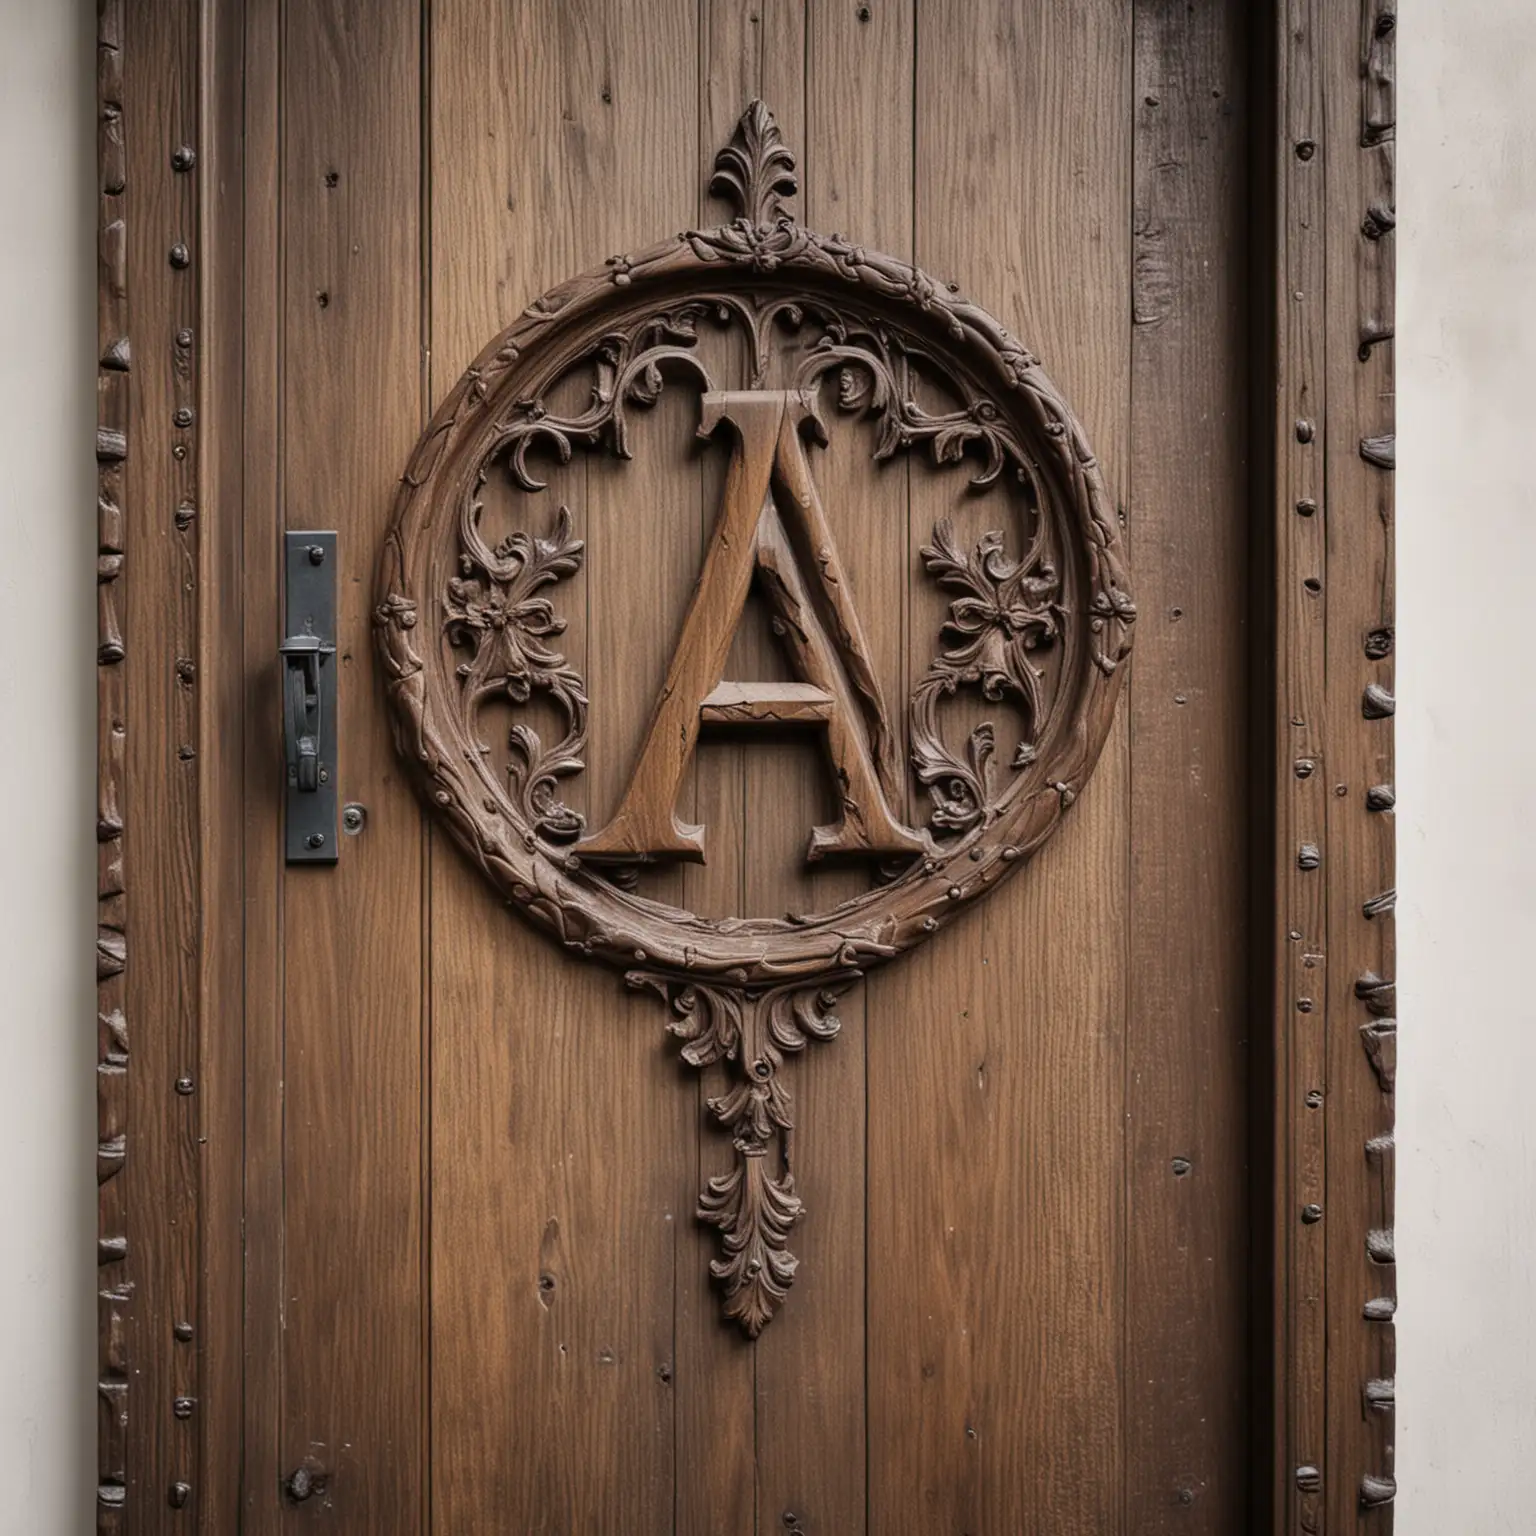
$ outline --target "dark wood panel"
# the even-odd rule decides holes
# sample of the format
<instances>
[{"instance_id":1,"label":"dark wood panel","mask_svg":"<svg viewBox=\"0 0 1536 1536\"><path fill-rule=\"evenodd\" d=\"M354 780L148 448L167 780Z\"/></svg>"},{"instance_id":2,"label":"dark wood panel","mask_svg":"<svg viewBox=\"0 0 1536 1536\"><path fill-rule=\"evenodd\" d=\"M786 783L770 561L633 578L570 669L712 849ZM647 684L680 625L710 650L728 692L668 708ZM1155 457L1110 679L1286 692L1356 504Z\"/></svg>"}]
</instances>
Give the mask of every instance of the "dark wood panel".
<instances>
[{"instance_id":1,"label":"dark wood panel","mask_svg":"<svg viewBox=\"0 0 1536 1536\"><path fill-rule=\"evenodd\" d=\"M282 842L275 731L281 707L273 661L281 636L281 377L279 159L280 0L252 0L244 13L244 150L246 163L244 243L242 509L243 602L238 637L246 682L242 757L246 790L243 809L244 871L243 875L245 1219L241 1507L242 1531L268 1536L280 1527L283 1274L283 1181Z\"/></svg>"},{"instance_id":2,"label":"dark wood panel","mask_svg":"<svg viewBox=\"0 0 1536 1536\"><path fill-rule=\"evenodd\" d=\"M1327 892L1316 867L1304 869L1299 850L1321 845L1326 820L1327 744L1324 640L1325 609L1305 583L1325 584L1323 431L1326 408L1323 167L1315 154L1324 119L1320 51L1326 7L1313 0L1282 0L1276 19L1277 114L1273 158L1277 207L1275 323L1277 332L1275 562L1276 693L1274 723L1276 801L1272 930L1275 976L1274 1069L1276 1080L1276 1336L1283 1341L1276 1379L1276 1530L1321 1528L1325 1464L1326 1275L1323 1209L1327 1132L1325 1103L1327 1044L1325 1031L1308 1025L1327 1009Z\"/></svg>"},{"instance_id":3,"label":"dark wood panel","mask_svg":"<svg viewBox=\"0 0 1536 1536\"><path fill-rule=\"evenodd\" d=\"M348 841L336 866L288 866L283 882L284 1253L281 1472L289 1481L285 1507L294 1522L320 1509L338 1531L410 1529L424 1517L425 1303L421 1283L422 870L420 809L403 787L373 678L369 569L400 467L420 428L420 12L416 0L306 0L283 9L281 85L281 491L284 528L336 528L339 548L337 656L340 719L336 772L340 798L367 808L366 830Z\"/></svg>"},{"instance_id":4,"label":"dark wood panel","mask_svg":"<svg viewBox=\"0 0 1536 1536\"><path fill-rule=\"evenodd\" d=\"M1127 734L1121 719L1069 821L1020 878L870 987L869 1252L888 1257L870 1267L870 1527L900 1530L914 1515L957 1529L1008 1529L1023 1511L1051 1531L1114 1529L1120 1525L1123 1099L1127 895ZM1034 348L1086 426L1116 494L1123 494L1127 464L1131 33L1129 6L1111 3L1073 7L935 6L918 9L916 48L916 259L927 271L960 284ZM913 535L926 543L936 517L955 509L950 484L912 470ZM912 665L926 668L942 607L913 590Z\"/></svg>"},{"instance_id":5,"label":"dark wood panel","mask_svg":"<svg viewBox=\"0 0 1536 1536\"><path fill-rule=\"evenodd\" d=\"M1250 300L1247 232L1252 119L1245 17L1234 7L1213 3L1177 8L1142 2L1136 6L1134 257L1129 534L1139 616L1130 712L1132 901L1128 1049L1125 1365L1126 1508L1137 1532L1231 1532L1244 1526L1248 1396L1255 1368L1248 1349L1249 1219L1262 1198L1247 1163L1250 988L1254 979L1247 914L1257 830L1240 789L1263 772L1246 745L1250 663L1244 642L1255 612L1247 505L1255 339L1264 314Z\"/></svg>"},{"instance_id":6,"label":"dark wood panel","mask_svg":"<svg viewBox=\"0 0 1536 1536\"><path fill-rule=\"evenodd\" d=\"M126 7L122 20L122 106L132 131L126 135L126 259L130 322L138 332L125 359L132 377L124 470L126 763L122 845L124 869L132 871L132 919L125 923L128 1123L134 1130L123 1161L127 1205L135 1218L127 1250L127 1347L132 1405L127 1449L128 1529L148 1529L173 1502L197 1510L191 1482L198 1458L198 1356L186 1334L198 1316L200 1168L197 1141L199 879L198 530L176 510L195 503L198 472L195 369L200 275L195 177L175 151L197 136L197 10L189 3L151 8Z\"/></svg>"},{"instance_id":7,"label":"dark wood panel","mask_svg":"<svg viewBox=\"0 0 1536 1536\"><path fill-rule=\"evenodd\" d=\"M444 841L433 853L433 1284L435 1529L662 1531L673 1524L674 1395L682 1391L672 1332L680 1224L690 1218L694 1193L683 1153L693 1132L693 1105L679 1080L653 1000L628 994L615 976L573 961L497 904L479 875ZM695 196L692 169L697 132L692 7L659 5L636 27L618 5L522 5L501 14L458 4L433 6L432 255L433 394L442 396L482 345L546 288L683 222ZM610 607L590 607L586 571L562 588L563 652L601 691L604 733L596 734L585 804L616 792L630 744L615 728L648 713L652 646L628 644L632 628L690 580L695 528L687 515L672 540L639 538L625 525L658 491L649 459L640 454L619 476L579 460L542 501L568 503L591 570L607 578ZM508 1419L486 1407L516 1402Z\"/></svg>"},{"instance_id":8,"label":"dark wood panel","mask_svg":"<svg viewBox=\"0 0 1536 1536\"><path fill-rule=\"evenodd\" d=\"M199 529L202 601L207 610L229 615L228 627L199 621L199 752L202 780L199 833L203 878L200 944L198 1136L205 1171L202 1188L199 1316L194 1320L201 1363L200 1456L193 1481L206 1530L239 1530L241 1458L231 1452L241 1439L244 1377L242 1316L244 1120L243 952L230 937L243 931L246 786L244 772L245 658L239 632L246 600L242 514L244 379L244 199L235 194L244 180L244 94L208 84L241 76L244 48L242 7L222 1L204 7L204 73L199 125L201 310L196 330L201 435L198 495L189 510Z\"/></svg>"},{"instance_id":9,"label":"dark wood panel","mask_svg":"<svg viewBox=\"0 0 1536 1536\"><path fill-rule=\"evenodd\" d=\"M1259 1071L1276 1077L1275 1524L1380 1531L1391 1522L1391 682L1391 5L1195 4L649 3L214 0L101 7L101 1529L157 1529L172 1506L201 1528L268 1531L318 1517L347 1530L1002 1530L1228 1530L1240 1524L1262 1362L1247 1342L1263 1299L1247 1034L1263 949L1280 983ZM1094 777L1051 845L1005 892L842 1000L842 1036L789 1061L801 1268L784 1311L756 1344L721 1323L697 1191L732 1155L704 1108L724 1074L680 1070L658 1006L523 927L421 814L386 735L368 631L372 563L395 481L427 413L484 343L551 283L727 210L700 190L745 101L763 95L800 160L802 217L953 279L1027 339L1085 423L1127 522L1141 636L1133 690ZM695 399L678 389L638 420L631 463L576 456L530 515L569 504L586 563L560 590L564 647L594 694L588 767L571 797L595 821L620 793L720 501L725 453L690 445ZM337 526L344 542L342 795L370 812L336 870L286 871L281 859L275 669L282 526ZM733 738L704 746L681 799L711 832L707 867L642 871L643 892L712 913L821 909L866 885L864 871L804 869L804 826L828 791L811 743ZM947 609L917 555L941 515L979 532L1001 503L920 462L872 469L857 428L809 455L886 688L905 697ZM1275 521L1250 548L1246 416L1270 397ZM1251 745L1246 680L1273 659L1275 739ZM781 669L776 644L748 625L731 675ZM1277 222L1246 245L1254 148ZM1247 928L1245 865L1263 866L1271 891ZM1252 799L1274 773L1274 848ZM1275 629L1250 579L1271 558ZM1274 348L1253 334L1251 295L1274 317Z\"/></svg>"}]
</instances>

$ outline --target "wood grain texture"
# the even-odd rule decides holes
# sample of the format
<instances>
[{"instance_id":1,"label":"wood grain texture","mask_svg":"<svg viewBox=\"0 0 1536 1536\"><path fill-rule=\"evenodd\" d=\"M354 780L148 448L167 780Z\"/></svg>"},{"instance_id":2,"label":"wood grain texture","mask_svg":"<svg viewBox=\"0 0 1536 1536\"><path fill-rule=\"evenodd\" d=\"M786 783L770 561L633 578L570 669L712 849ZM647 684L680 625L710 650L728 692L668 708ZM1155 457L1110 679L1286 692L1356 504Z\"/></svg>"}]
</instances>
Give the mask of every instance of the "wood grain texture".
<instances>
[{"instance_id":1,"label":"wood grain texture","mask_svg":"<svg viewBox=\"0 0 1536 1536\"><path fill-rule=\"evenodd\" d=\"M871 1020L868 982L839 999L840 1037L791 1069L797 1119L791 1155L805 1182L807 1209L794 1243L808 1258L788 1310L756 1348L757 1530L861 1532L868 1528L867 1305L867 1050ZM911 89L912 7L900 0L864 12L848 4L815 3L805 6L800 36L788 26L763 34L760 69L764 85L787 90L790 115L801 101L798 216L811 228L843 232L893 256L911 259ZM908 691L903 652L908 569L905 464L874 469L865 439L844 429L814 456L813 472L844 558L877 678L885 688L898 740L905 743L904 704ZM785 817L775 843L769 817L747 822L747 910L816 910L860 889L868 876L853 870L800 875L793 818ZM780 749L781 772L795 776L796 806L819 809L828 792L815 758ZM773 765L761 751L748 755L748 808L771 793ZM867 154L872 139L888 147L878 159ZM775 82L799 63L802 75ZM751 774L763 775L755 799Z\"/></svg>"},{"instance_id":2,"label":"wood grain texture","mask_svg":"<svg viewBox=\"0 0 1536 1536\"><path fill-rule=\"evenodd\" d=\"M231 939L244 929L245 812L244 479L245 345L243 336L245 199L235 194L245 179L244 93L219 88L218 81L240 78L244 60L244 14L239 0L218 0L202 8L200 123L196 141L200 231L201 311L195 331L200 432L197 496L175 509L174 521L198 526L201 598L197 671L201 698L198 751L203 779L199 829L202 882L200 925L199 1080L194 1086L202 1180L199 1314L174 1333L179 1347L197 1349L201 1368L198 1465L192 1477L204 1530L240 1530L241 1433L244 1410L243 1312L244 1118L244 947Z\"/></svg>"},{"instance_id":3,"label":"wood grain texture","mask_svg":"<svg viewBox=\"0 0 1536 1536\"><path fill-rule=\"evenodd\" d=\"M1236 1529L1264 1360L1242 1341L1262 1296L1258 1176L1244 1173L1244 998L1273 950L1276 1132L1273 1529L1378 1532L1391 1522L1393 989L1391 511L1392 13L1285 0L1253 19L1236 4L934 5L608 3L217 0L100 6L100 1530L276 1530L318 1518L344 1530L785 1531ZM427 413L487 339L560 278L733 210L700 190L745 101L766 95L800 157L800 217L953 278L1037 348L1102 455L1132 538L1143 638L1130 705L1062 833L1006 892L841 999L839 1041L790 1063L805 1264L786 1310L755 1346L721 1324L695 1192L731 1158L703 1105L726 1079L680 1073L656 1003L532 934L419 815L386 739L367 625L370 568L396 474ZM632 463L580 457L553 479L587 555L559 602L595 700L588 770L572 801L597 825L625 784L719 506L726 454L689 447L696 403L678 392L644 416ZM343 530L343 789L370 817L334 872L284 871L274 768L280 531L308 524ZM678 805L711 832L707 867L642 871L643 892L712 915L823 908L864 878L802 867L806 829L826 814L824 771L807 741L705 740ZM907 699L947 608L919 557L941 514L974 538L989 504L906 457L875 471L860 427L809 454L888 699ZM1242 185L1271 85L1278 100L1258 184L1274 201L1273 359L1242 330ZM1273 388L1274 521L1245 533L1244 410ZM1250 763L1243 679L1271 658L1275 761ZM742 637L728 675L747 684L784 672L773 640ZM1268 869L1267 933L1241 917L1244 860ZM1274 849L1256 846L1251 784L1274 778ZM1272 556L1273 597L1244 584Z\"/></svg>"},{"instance_id":4,"label":"wood grain texture","mask_svg":"<svg viewBox=\"0 0 1536 1536\"><path fill-rule=\"evenodd\" d=\"M1241 1295L1251 1282L1251 1223L1264 1198L1246 1158L1253 941L1247 914L1253 835L1238 786L1261 778L1267 764L1252 756L1245 727L1250 661L1243 642L1255 606L1248 521L1239 514L1248 494L1254 343L1267 317L1248 301L1246 246L1253 109L1247 29L1237 8L1213 3L1175 8L1142 0L1135 8L1134 252L1129 529L1141 614L1130 712L1131 955L1127 1044L1127 1154L1125 1362L1126 1507L1136 1532L1228 1532L1246 1528L1246 1418L1254 1374Z\"/></svg>"},{"instance_id":5,"label":"wood grain texture","mask_svg":"<svg viewBox=\"0 0 1536 1536\"><path fill-rule=\"evenodd\" d=\"M425 1299L420 1282L424 1208L420 1189L423 935L421 825L414 805L396 796L397 770L378 709L371 663L368 559L399 462L420 425L420 11L416 0L306 0L283 9L280 139L281 492L283 528L335 528L338 537L337 644L339 711L336 775L341 798L368 808L367 825L334 868L287 866L282 884L284 1250L282 1299L281 1488L260 1495L282 1501L288 1523L308 1520L317 1508L339 1532L407 1528L425 1518ZM263 787L275 796L279 781L268 772Z\"/></svg>"},{"instance_id":6,"label":"wood grain texture","mask_svg":"<svg viewBox=\"0 0 1536 1536\"><path fill-rule=\"evenodd\" d=\"M1318 150L1326 165L1326 224L1328 424L1326 470L1326 676L1330 741L1327 765L1328 1041L1328 1158L1325 1221L1328 1225L1327 1528L1334 1535L1391 1531L1396 1484L1393 1459L1396 1277L1393 1236L1393 1105L1391 1064L1395 1060L1394 815L1371 809L1366 792L1394 781L1391 713L1367 705L1369 689L1391 699L1394 691L1394 549L1395 0L1360 0L1330 21L1322 57L1327 127Z\"/></svg>"},{"instance_id":7,"label":"wood grain texture","mask_svg":"<svg viewBox=\"0 0 1536 1536\"><path fill-rule=\"evenodd\" d=\"M198 487L196 345L199 299L197 183L182 147L194 144L198 128L198 8L189 2L147 8L125 7L121 19L126 288L140 344L117 354L129 359L128 456L122 468L124 567L133 559L122 611L124 710L123 868L133 870L134 911L123 977L131 1066L127 1076L129 1138L122 1164L131 1223L121 1290L127 1295L125 1344L134 1410L126 1443L127 1529L150 1529L167 1518L198 1520L200 1364L194 1341L177 1336L199 1317L200 1169L197 1124L200 868L199 826L198 529L175 512L195 500Z\"/></svg>"},{"instance_id":8,"label":"wood grain texture","mask_svg":"<svg viewBox=\"0 0 1536 1536\"><path fill-rule=\"evenodd\" d=\"M1313 0L1282 0L1275 19L1276 119L1272 161L1276 199L1276 254L1275 577L1276 688L1274 710L1276 800L1272 932L1275 984L1275 1336L1279 1343L1275 1373L1276 1531L1321 1531L1327 1478L1326 1415L1326 1162L1332 1127L1327 1101L1328 896L1326 876L1298 859L1302 844L1317 845L1326 861L1328 733L1324 607L1306 583L1328 584L1323 427L1327 402L1325 164L1316 154L1324 120L1323 67L1327 8Z\"/></svg>"},{"instance_id":9,"label":"wood grain texture","mask_svg":"<svg viewBox=\"0 0 1536 1536\"><path fill-rule=\"evenodd\" d=\"M958 1530L1008 1528L1026 1508L1043 1530L1117 1529L1121 1520L1122 1114L1128 854L1126 732L1121 717L1065 835L1042 851L1023 878L870 988L870 1018L888 1020L869 1034L869 1253L892 1256L869 1269L870 1528L897 1530L921 1520ZM1131 29L1126 5L921 7L917 17L915 103L915 259L977 295L1040 355L1082 418L1118 497L1127 461ZM912 524L924 536L948 501L944 488L913 471ZM920 667L933 615L913 604L913 664ZM923 1148L921 1177L900 1175L911 1147Z\"/></svg>"},{"instance_id":10,"label":"wood grain texture","mask_svg":"<svg viewBox=\"0 0 1536 1536\"><path fill-rule=\"evenodd\" d=\"M274 657L281 640L282 378L280 167L281 0L253 0L244 7L243 143L245 158L242 343L244 356L241 524L243 594L238 635L246 681L242 760L246 787L242 820L244 854L242 947L244 964L244 1280L241 1508L242 1529L263 1536L280 1530L282 1518L282 1353L284 1228L283 850L280 798L274 780L276 722L282 717Z\"/></svg>"},{"instance_id":11,"label":"wood grain texture","mask_svg":"<svg viewBox=\"0 0 1536 1536\"><path fill-rule=\"evenodd\" d=\"M439 1529L663 1531L673 1517L673 1287L681 1225L693 1201L681 1164L656 1156L658 1142L684 1147L694 1127L650 999L624 993L611 976L573 963L493 901L454 849L433 857L433 1180L434 1518ZM522 5L499 15L475 5L433 6L432 310L434 391L441 397L486 340L552 283L677 224L692 203L696 127L691 6L659 5L636 27L618 5ZM605 576L623 558L629 591L610 585L611 609L589 608L584 573L562 588L566 654L578 667L597 654L617 670L594 675L606 708L638 727L654 695L630 701L628 686L665 662L662 635L632 644L637 606L691 583L695 523L637 552L620 543L626 508L643 507L658 485L638 459L621 483L580 463L550 483L549 506L565 502ZM616 795L629 742L594 739L594 794ZM517 1402L506 1423L484 1405Z\"/></svg>"}]
</instances>

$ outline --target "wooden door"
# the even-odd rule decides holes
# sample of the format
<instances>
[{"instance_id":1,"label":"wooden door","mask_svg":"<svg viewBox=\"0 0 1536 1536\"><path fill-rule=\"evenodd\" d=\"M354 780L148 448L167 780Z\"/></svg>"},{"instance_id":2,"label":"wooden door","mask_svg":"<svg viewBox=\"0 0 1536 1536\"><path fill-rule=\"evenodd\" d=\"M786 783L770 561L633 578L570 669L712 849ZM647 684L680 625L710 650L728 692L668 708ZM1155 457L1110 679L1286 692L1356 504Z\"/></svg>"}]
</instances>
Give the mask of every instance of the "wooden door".
<instances>
[{"instance_id":1,"label":"wooden door","mask_svg":"<svg viewBox=\"0 0 1536 1536\"><path fill-rule=\"evenodd\" d=\"M1272 18L1240 3L741 0L227 0L103 3L104 337L139 309L164 331L103 362L104 423L121 404L145 452L104 444L104 497L142 530L103 581L127 602L126 692L104 681L104 774L143 815L102 835L119 864L104 968L104 1117L145 1157L104 1189L103 1528L391 1532L1048 1533L1381 1529L1390 1515L1390 1331L1388 870L1390 619L1380 537L1318 504L1389 511L1390 9L1369 3L1344 26L1298 0ZM341 811L319 863L286 858L284 533L334 530L336 711L318 757ZM1355 101L1362 130L1324 130L1323 100ZM125 908L145 957L120 978ZM1301 180L1326 148L1336 181Z\"/></svg>"}]
</instances>

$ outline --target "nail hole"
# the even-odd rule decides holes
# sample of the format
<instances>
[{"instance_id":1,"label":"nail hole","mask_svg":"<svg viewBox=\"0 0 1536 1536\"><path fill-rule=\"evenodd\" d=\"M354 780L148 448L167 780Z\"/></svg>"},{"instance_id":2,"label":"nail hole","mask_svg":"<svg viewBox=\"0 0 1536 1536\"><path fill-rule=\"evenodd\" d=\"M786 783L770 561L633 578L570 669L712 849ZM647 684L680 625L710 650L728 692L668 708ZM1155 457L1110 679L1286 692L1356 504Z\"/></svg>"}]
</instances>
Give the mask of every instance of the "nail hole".
<instances>
[{"instance_id":1,"label":"nail hole","mask_svg":"<svg viewBox=\"0 0 1536 1536\"><path fill-rule=\"evenodd\" d=\"M330 297L328 291L321 291L317 293L316 297L317 303L321 309L328 308L330 301Z\"/></svg>"}]
</instances>

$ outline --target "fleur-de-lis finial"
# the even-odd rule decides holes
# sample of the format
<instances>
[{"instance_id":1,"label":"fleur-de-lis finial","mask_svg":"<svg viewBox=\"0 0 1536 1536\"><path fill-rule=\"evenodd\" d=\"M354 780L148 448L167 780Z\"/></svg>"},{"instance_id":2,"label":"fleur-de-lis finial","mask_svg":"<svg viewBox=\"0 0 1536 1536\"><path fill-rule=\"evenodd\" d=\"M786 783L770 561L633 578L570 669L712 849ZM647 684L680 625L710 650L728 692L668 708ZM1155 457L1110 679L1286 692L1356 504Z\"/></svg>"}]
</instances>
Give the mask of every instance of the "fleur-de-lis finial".
<instances>
[{"instance_id":1,"label":"fleur-de-lis finial","mask_svg":"<svg viewBox=\"0 0 1536 1536\"><path fill-rule=\"evenodd\" d=\"M718 152L709 191L736 204L739 216L755 226L771 225L786 214L780 199L794 196L798 190L795 156L785 143L773 115L762 100L755 99L745 108L730 142Z\"/></svg>"}]
</instances>

